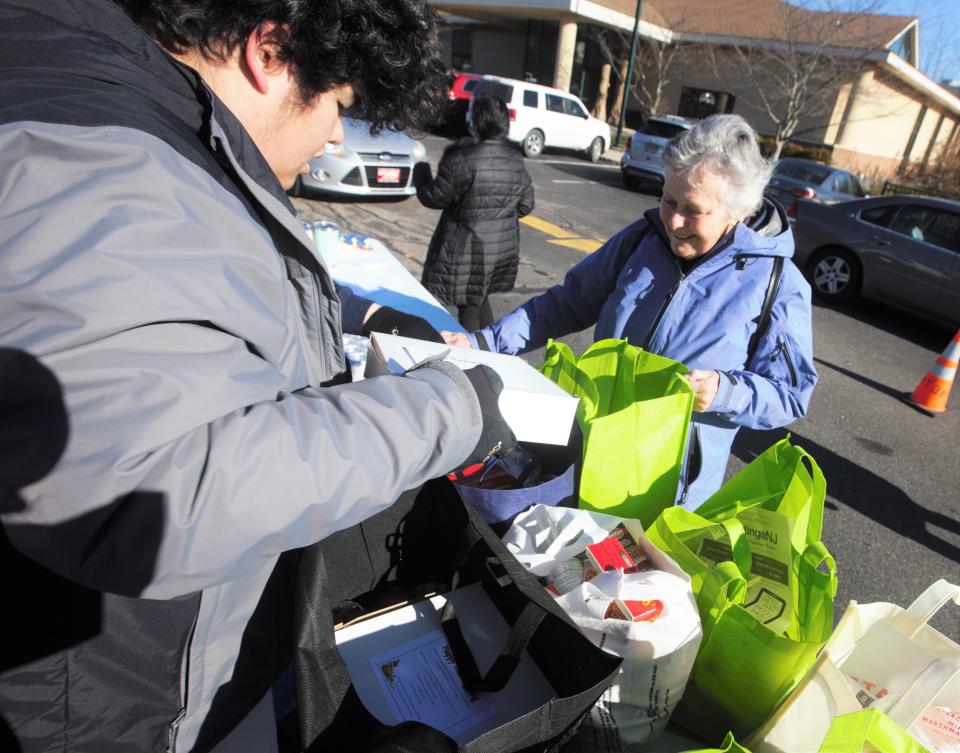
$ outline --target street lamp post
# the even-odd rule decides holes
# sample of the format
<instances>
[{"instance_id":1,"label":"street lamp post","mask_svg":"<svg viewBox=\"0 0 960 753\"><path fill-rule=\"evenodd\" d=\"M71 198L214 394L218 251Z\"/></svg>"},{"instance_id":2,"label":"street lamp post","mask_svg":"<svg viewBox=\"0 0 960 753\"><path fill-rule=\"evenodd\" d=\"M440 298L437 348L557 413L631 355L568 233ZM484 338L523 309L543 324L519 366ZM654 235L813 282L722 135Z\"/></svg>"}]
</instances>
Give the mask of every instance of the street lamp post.
<instances>
[{"instance_id":1,"label":"street lamp post","mask_svg":"<svg viewBox=\"0 0 960 753\"><path fill-rule=\"evenodd\" d=\"M616 145L620 146L626 116L627 106L629 99L632 77L632 73L638 40L638 32L640 19L642 11L643 0L637 0L636 11L627 69L623 92L619 122L615 141Z\"/></svg>"}]
</instances>

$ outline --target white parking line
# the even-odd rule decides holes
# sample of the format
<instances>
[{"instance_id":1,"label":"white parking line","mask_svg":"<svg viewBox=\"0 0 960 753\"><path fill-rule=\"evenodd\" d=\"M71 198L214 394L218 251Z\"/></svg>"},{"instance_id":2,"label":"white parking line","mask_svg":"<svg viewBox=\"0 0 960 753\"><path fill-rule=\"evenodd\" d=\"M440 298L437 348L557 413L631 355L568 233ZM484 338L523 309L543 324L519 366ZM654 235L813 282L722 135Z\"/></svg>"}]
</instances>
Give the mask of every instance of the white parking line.
<instances>
[{"instance_id":1,"label":"white parking line","mask_svg":"<svg viewBox=\"0 0 960 753\"><path fill-rule=\"evenodd\" d=\"M591 163L580 160L571 160L567 161L561 160L549 160L538 159L529 161L533 164L556 165L576 165L598 169L605 169L620 170L619 164L601 163Z\"/></svg>"}]
</instances>

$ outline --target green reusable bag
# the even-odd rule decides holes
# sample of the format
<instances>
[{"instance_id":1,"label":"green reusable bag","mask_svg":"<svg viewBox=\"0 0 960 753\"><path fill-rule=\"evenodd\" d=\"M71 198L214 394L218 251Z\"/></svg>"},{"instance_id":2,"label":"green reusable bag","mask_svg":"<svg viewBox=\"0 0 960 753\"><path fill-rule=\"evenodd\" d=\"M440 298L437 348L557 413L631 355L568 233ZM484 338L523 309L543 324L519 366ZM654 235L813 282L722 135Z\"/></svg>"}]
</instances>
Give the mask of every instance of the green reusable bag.
<instances>
[{"instance_id":1,"label":"green reusable bag","mask_svg":"<svg viewBox=\"0 0 960 753\"><path fill-rule=\"evenodd\" d=\"M865 750L874 753L930 753L928 749L915 740L889 717L874 708L835 717L825 738L819 749L819 753L860 753Z\"/></svg>"},{"instance_id":2,"label":"green reusable bag","mask_svg":"<svg viewBox=\"0 0 960 753\"><path fill-rule=\"evenodd\" d=\"M622 340L607 339L595 343L577 358L564 343L549 341L541 371L566 391L580 398L577 415L584 439L583 463L579 490L581 507L617 516L638 519L646 529L659 512L674 503L680 478L693 404L693 390L683 376L688 370L683 364L645 351Z\"/></svg>"},{"instance_id":3,"label":"green reusable bag","mask_svg":"<svg viewBox=\"0 0 960 753\"><path fill-rule=\"evenodd\" d=\"M831 633L833 622L833 600L837 586L835 562L820 540L826 486L821 471L807 453L783 439L760 455L694 512L679 508L665 509L647 532L651 541L673 558L691 577L703 625L703 640L683 697L672 720L709 740L720 740L728 729L742 740L774 711L804 674Z\"/></svg>"},{"instance_id":4,"label":"green reusable bag","mask_svg":"<svg viewBox=\"0 0 960 753\"><path fill-rule=\"evenodd\" d=\"M752 753L747 749L740 745L736 742L732 733L727 733L719 748L702 749L693 751L689 751L686 753Z\"/></svg>"},{"instance_id":5,"label":"green reusable bag","mask_svg":"<svg viewBox=\"0 0 960 753\"><path fill-rule=\"evenodd\" d=\"M915 740L887 716L874 708L835 717L827 734L817 753L930 753L930 751ZM686 753L751 753L748 749L736 743L733 734L728 732L719 748L695 750Z\"/></svg>"}]
</instances>

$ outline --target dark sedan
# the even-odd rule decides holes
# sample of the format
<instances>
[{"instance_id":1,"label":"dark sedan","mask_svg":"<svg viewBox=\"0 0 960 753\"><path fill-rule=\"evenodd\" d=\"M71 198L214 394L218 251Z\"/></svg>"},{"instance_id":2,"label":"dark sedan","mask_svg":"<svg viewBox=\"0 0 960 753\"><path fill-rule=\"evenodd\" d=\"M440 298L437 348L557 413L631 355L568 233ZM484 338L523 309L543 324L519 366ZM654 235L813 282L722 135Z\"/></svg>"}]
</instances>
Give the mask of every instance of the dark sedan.
<instances>
[{"instance_id":1,"label":"dark sedan","mask_svg":"<svg viewBox=\"0 0 960 753\"><path fill-rule=\"evenodd\" d=\"M952 326L960 326L960 202L917 196L885 196L828 205L802 200L798 204L794 230L797 247L794 261L807 275L816 296L824 301L845 302L859 295L883 301Z\"/></svg>"},{"instance_id":2,"label":"dark sedan","mask_svg":"<svg viewBox=\"0 0 960 753\"><path fill-rule=\"evenodd\" d=\"M773 174L765 190L767 195L780 201L786 207L790 218L795 215L797 200L800 198L813 200L824 203L833 203L866 197L866 195L857 177L848 171L818 162L799 158L783 158L774 163Z\"/></svg>"}]
</instances>

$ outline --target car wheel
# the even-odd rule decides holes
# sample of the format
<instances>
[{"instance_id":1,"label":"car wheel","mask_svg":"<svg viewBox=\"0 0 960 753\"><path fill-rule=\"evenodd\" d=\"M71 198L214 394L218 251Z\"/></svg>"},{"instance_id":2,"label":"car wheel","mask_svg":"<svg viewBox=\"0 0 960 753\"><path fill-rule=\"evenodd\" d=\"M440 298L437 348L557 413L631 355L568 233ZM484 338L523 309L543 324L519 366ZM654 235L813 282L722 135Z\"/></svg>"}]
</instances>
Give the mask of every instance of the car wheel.
<instances>
[{"instance_id":1,"label":"car wheel","mask_svg":"<svg viewBox=\"0 0 960 753\"><path fill-rule=\"evenodd\" d=\"M812 286L814 295L822 300L834 302L843 302L851 300L858 294L862 278L862 271L859 260L850 252L840 247L829 247L820 250L814 254L807 266L807 275Z\"/></svg>"},{"instance_id":2,"label":"car wheel","mask_svg":"<svg viewBox=\"0 0 960 753\"><path fill-rule=\"evenodd\" d=\"M303 195L302 179L300 175L298 175L295 180L294 184L287 190L287 194L291 197L299 197Z\"/></svg>"},{"instance_id":3,"label":"car wheel","mask_svg":"<svg viewBox=\"0 0 960 753\"><path fill-rule=\"evenodd\" d=\"M587 153L587 158L593 163L598 162L604 151L604 142L602 137L597 137L592 141Z\"/></svg>"},{"instance_id":4,"label":"car wheel","mask_svg":"<svg viewBox=\"0 0 960 753\"><path fill-rule=\"evenodd\" d=\"M542 153L544 146L544 133L538 129L532 129L526 136L523 142L523 150L526 157L533 158L537 157Z\"/></svg>"}]
</instances>

